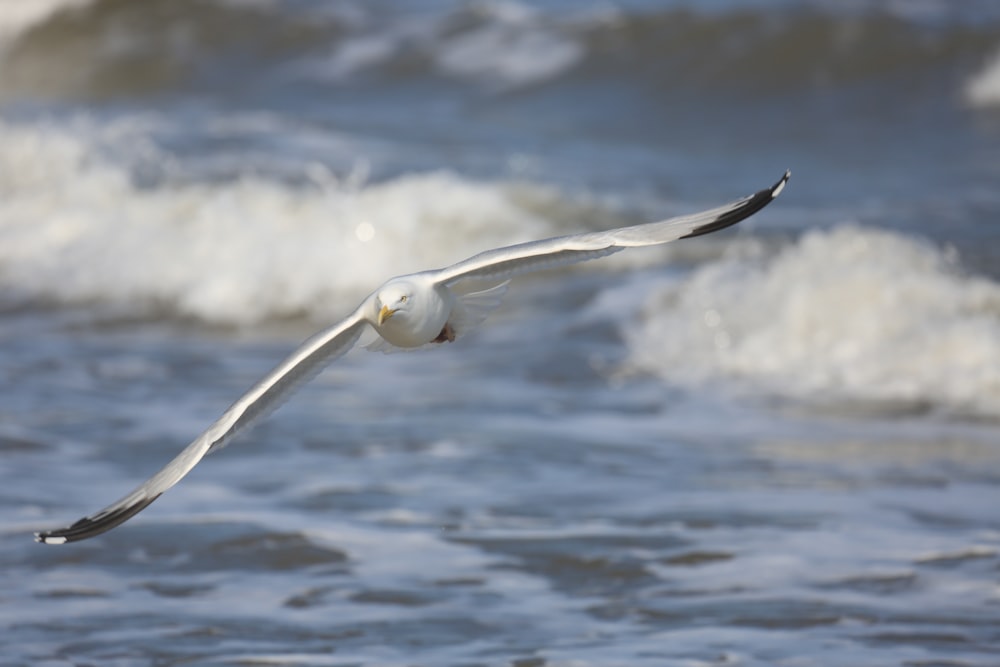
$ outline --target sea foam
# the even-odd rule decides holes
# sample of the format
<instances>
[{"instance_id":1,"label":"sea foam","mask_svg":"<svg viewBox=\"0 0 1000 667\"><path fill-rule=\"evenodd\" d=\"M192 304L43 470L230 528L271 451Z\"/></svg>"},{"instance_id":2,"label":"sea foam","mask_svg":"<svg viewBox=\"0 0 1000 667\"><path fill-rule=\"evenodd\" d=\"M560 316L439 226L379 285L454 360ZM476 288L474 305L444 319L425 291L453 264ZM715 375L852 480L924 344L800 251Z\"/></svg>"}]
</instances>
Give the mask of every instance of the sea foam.
<instances>
[{"instance_id":1,"label":"sea foam","mask_svg":"<svg viewBox=\"0 0 1000 667\"><path fill-rule=\"evenodd\" d=\"M626 331L633 365L675 382L700 384L724 381L729 385L791 397L872 401L915 406L934 406L963 413L994 416L1000 408L1000 285L988 279L962 274L952 253L910 236L853 225L809 233L775 255L763 251L734 254L698 269L688 278L661 289L647 302L642 324Z\"/></svg>"},{"instance_id":2,"label":"sea foam","mask_svg":"<svg viewBox=\"0 0 1000 667\"><path fill-rule=\"evenodd\" d=\"M584 57L585 48L564 29L548 25L538 13L518 2L487 3L481 7L489 20L482 26L439 42L440 46L434 54L435 61L443 71L458 77L490 81L496 86L503 88L534 84L557 76L569 70Z\"/></svg>"},{"instance_id":3,"label":"sea foam","mask_svg":"<svg viewBox=\"0 0 1000 667\"><path fill-rule=\"evenodd\" d=\"M597 24L604 16L593 13L565 12L552 17L530 5L509 1L455 5L452 11L402 14L389 21L377 20L378 13L361 10L351 21L341 21L346 31L329 53L319 57L308 57L293 69L307 76L331 80L340 80L367 70L386 67L413 71L425 63L429 71L494 90L510 90L551 80L569 71L584 59L586 48L578 33Z\"/></svg>"},{"instance_id":4,"label":"sea foam","mask_svg":"<svg viewBox=\"0 0 1000 667\"><path fill-rule=\"evenodd\" d=\"M251 323L273 317L304 316L328 319L353 308L357 300L392 275L446 265L489 247L555 234L561 207L573 207L556 192L544 187L467 180L448 172L413 173L380 183L362 184L335 177L319 164L304 170L312 176L298 185L258 175L220 181L137 185L128 169L116 161L97 157L103 152L79 130L53 124L24 125L0 124L0 287L6 297L28 302L103 303L122 306L144 316L162 312L221 323Z\"/></svg>"},{"instance_id":5,"label":"sea foam","mask_svg":"<svg viewBox=\"0 0 1000 667\"><path fill-rule=\"evenodd\" d=\"M66 9L77 8L90 4L91 0L33 0L29 3L22 0L0 0L0 47L3 41L10 39L34 26L44 23L51 16Z\"/></svg>"},{"instance_id":6,"label":"sea foam","mask_svg":"<svg viewBox=\"0 0 1000 667\"><path fill-rule=\"evenodd\" d=\"M969 79L966 83L964 92L967 102L973 106L982 107L1000 105L1000 51L998 51L990 61L986 63L982 70Z\"/></svg>"}]
</instances>

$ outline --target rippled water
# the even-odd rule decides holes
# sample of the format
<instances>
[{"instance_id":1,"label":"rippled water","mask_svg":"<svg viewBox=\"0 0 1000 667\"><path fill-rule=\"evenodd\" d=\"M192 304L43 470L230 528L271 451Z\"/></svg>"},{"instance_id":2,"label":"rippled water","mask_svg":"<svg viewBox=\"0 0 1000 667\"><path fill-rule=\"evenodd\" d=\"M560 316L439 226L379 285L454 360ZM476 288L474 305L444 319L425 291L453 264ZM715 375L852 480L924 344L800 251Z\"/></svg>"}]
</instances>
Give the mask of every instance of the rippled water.
<instances>
[{"instance_id":1,"label":"rippled water","mask_svg":"<svg viewBox=\"0 0 1000 667\"><path fill-rule=\"evenodd\" d=\"M1000 127L994 71L1000 26L993 2L729 2L515 3L402 3L95 0L0 8L0 508L0 663L15 665L675 665L987 667L1000 663L1000 270ZM474 337L430 351L390 356L359 351L337 362L271 418L202 465L146 511L98 539L57 547L34 544L31 532L70 521L119 497L159 468L306 336L337 319L386 276L449 263L494 245L634 222L723 203L768 184L790 166L794 178L778 202L736 230L514 282L503 306Z\"/></svg>"}]
</instances>

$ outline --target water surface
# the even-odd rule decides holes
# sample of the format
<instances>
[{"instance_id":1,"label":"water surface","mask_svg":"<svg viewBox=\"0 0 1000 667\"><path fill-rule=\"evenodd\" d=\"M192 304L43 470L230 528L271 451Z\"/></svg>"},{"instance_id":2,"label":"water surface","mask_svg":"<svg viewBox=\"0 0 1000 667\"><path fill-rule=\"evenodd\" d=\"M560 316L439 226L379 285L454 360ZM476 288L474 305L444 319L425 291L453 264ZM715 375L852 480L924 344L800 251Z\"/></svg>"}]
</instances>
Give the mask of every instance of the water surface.
<instances>
[{"instance_id":1,"label":"water surface","mask_svg":"<svg viewBox=\"0 0 1000 667\"><path fill-rule=\"evenodd\" d=\"M581 2L83 1L6 6L0 19L0 525L0 656L10 665L665 665L982 666L1000 663L1000 427L1000 79L1000 16L993 2ZM395 356L357 352L337 362L266 422L202 465L141 515L100 538L59 548L34 544L31 531L73 520L119 497L159 468L305 337L336 320L387 276L451 263L486 248L550 235L638 222L717 205L770 184L788 167L795 175L779 202L733 231L515 281L505 304L475 336L438 349Z\"/></svg>"}]
</instances>

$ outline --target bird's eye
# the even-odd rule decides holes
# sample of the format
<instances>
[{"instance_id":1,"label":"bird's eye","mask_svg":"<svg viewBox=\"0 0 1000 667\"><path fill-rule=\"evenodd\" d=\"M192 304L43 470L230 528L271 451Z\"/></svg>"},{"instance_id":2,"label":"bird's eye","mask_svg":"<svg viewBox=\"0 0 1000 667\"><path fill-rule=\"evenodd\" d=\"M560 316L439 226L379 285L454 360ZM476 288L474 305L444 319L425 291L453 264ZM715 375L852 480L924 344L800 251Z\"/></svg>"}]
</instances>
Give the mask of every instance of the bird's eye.
<instances>
[{"instance_id":1,"label":"bird's eye","mask_svg":"<svg viewBox=\"0 0 1000 667\"><path fill-rule=\"evenodd\" d=\"M402 295L399 300L401 302L399 303L404 303L408 300L408 296L406 295Z\"/></svg>"}]
</instances>

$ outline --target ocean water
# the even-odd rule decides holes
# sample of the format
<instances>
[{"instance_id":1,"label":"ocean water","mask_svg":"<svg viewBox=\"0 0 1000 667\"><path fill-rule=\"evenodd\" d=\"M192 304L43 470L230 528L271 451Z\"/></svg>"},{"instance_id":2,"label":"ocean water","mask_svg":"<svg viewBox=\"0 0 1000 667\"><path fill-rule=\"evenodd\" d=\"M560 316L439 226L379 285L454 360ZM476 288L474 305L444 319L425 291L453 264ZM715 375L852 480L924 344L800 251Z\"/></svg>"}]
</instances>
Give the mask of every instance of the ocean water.
<instances>
[{"instance_id":1,"label":"ocean water","mask_svg":"<svg viewBox=\"0 0 1000 667\"><path fill-rule=\"evenodd\" d=\"M989 667L1000 664L1000 9L992 0L517 1L1 0L0 19L0 665L338 665ZM456 262L483 249L545 236L646 221L721 204L771 184L788 167L793 179L778 201L734 230L515 280L503 305L474 336L431 350L388 356L359 349L337 362L256 429L206 461L150 508L98 539L57 547L33 543L32 531L65 524L114 500L153 473L307 336L336 321L387 276Z\"/></svg>"}]
</instances>

